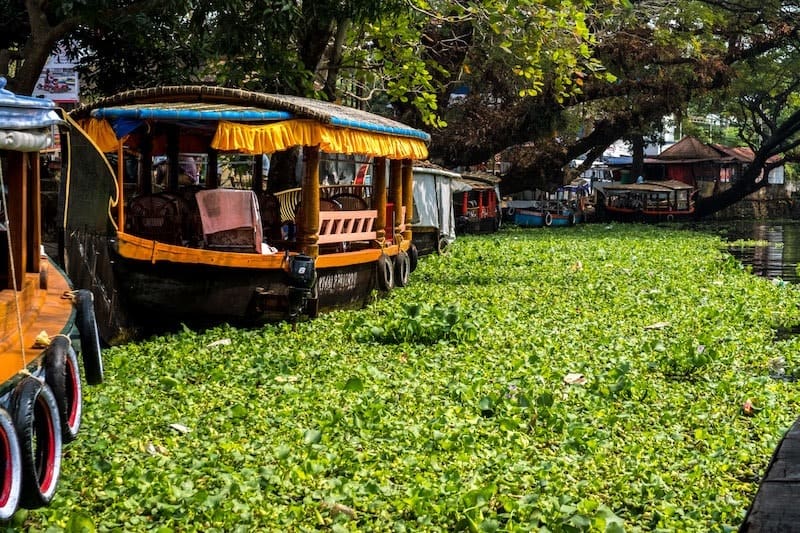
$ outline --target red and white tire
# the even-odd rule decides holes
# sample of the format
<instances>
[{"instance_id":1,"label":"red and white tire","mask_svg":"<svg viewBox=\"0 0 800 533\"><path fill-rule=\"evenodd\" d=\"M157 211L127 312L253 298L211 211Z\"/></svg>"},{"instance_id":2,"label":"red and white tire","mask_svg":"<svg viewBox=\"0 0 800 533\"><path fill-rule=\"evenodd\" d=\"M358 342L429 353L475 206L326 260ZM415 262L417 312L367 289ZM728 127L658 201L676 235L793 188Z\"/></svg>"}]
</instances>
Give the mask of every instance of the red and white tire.
<instances>
[{"instance_id":1,"label":"red and white tire","mask_svg":"<svg viewBox=\"0 0 800 533\"><path fill-rule=\"evenodd\" d=\"M18 438L14 426L12 418L5 409L0 408L0 466L2 474L0 478L0 522L10 519L18 507L22 483L22 461Z\"/></svg>"},{"instance_id":2,"label":"red and white tire","mask_svg":"<svg viewBox=\"0 0 800 533\"><path fill-rule=\"evenodd\" d=\"M22 482L19 506L29 509L39 508L49 504L55 493L60 475L62 450L62 435L57 403L50 387L32 376L28 376L22 379L13 392L11 402L11 414L18 437L22 467Z\"/></svg>"},{"instance_id":3,"label":"red and white tire","mask_svg":"<svg viewBox=\"0 0 800 533\"><path fill-rule=\"evenodd\" d=\"M76 354L68 337L59 335L53 339L44 354L45 378L55 397L61 422L62 440L65 444L72 441L77 437L81 422L82 414L82 393L79 367Z\"/></svg>"}]
</instances>

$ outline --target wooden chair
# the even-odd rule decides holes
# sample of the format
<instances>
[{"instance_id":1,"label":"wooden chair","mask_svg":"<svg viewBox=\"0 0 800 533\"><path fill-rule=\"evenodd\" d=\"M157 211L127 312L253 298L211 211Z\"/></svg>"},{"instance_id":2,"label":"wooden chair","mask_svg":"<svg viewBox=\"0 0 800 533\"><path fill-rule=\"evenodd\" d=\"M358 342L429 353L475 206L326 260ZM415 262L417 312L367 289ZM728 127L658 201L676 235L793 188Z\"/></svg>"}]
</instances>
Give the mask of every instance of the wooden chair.
<instances>
[{"instance_id":1,"label":"wooden chair","mask_svg":"<svg viewBox=\"0 0 800 533\"><path fill-rule=\"evenodd\" d=\"M220 189L210 189L197 192L196 197L198 203L205 242L207 248L219 251L261 253L262 243L262 229L257 199L254 191L250 190Z\"/></svg>"},{"instance_id":2,"label":"wooden chair","mask_svg":"<svg viewBox=\"0 0 800 533\"><path fill-rule=\"evenodd\" d=\"M359 196L349 193L340 193L331 197L330 200L339 204L342 210L350 211L363 210L369 209L369 206L366 200Z\"/></svg>"},{"instance_id":3,"label":"wooden chair","mask_svg":"<svg viewBox=\"0 0 800 533\"><path fill-rule=\"evenodd\" d=\"M131 234L144 238L170 244L183 244L183 216L188 210L183 203L183 199L178 196L164 193L139 196L132 199L129 204L126 218L129 223L129 230Z\"/></svg>"}]
</instances>

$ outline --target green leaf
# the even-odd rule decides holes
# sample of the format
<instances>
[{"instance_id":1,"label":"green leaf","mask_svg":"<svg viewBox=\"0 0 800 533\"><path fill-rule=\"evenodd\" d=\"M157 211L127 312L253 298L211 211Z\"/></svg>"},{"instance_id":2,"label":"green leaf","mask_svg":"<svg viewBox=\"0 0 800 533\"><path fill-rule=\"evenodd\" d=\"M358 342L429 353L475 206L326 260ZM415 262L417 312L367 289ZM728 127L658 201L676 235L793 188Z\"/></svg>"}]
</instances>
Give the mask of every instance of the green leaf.
<instances>
[{"instance_id":1,"label":"green leaf","mask_svg":"<svg viewBox=\"0 0 800 533\"><path fill-rule=\"evenodd\" d=\"M322 433L318 430L313 429L309 429L304 432L303 440L304 444L309 445L320 443L321 439Z\"/></svg>"},{"instance_id":2,"label":"green leaf","mask_svg":"<svg viewBox=\"0 0 800 533\"><path fill-rule=\"evenodd\" d=\"M346 391L359 392L363 391L364 387L363 383L361 379L357 377L350 377L342 389Z\"/></svg>"}]
</instances>

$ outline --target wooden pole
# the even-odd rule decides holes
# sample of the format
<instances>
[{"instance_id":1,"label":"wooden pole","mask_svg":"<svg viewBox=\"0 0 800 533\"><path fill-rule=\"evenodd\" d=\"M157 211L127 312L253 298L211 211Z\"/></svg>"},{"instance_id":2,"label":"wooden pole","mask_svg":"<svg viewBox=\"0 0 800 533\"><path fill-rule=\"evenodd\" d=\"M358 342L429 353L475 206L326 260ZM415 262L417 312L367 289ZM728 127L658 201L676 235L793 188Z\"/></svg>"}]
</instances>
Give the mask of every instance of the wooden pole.
<instances>
[{"instance_id":1,"label":"wooden pole","mask_svg":"<svg viewBox=\"0 0 800 533\"><path fill-rule=\"evenodd\" d=\"M29 199L30 203L29 208L29 217L30 229L27 236L28 262L28 271L35 273L40 272L42 223L41 216L41 164L38 152L32 152L28 154L27 162L32 172L28 176Z\"/></svg>"},{"instance_id":2,"label":"wooden pole","mask_svg":"<svg viewBox=\"0 0 800 533\"><path fill-rule=\"evenodd\" d=\"M392 223L392 242L396 244L398 236L400 232L400 228L403 222L402 215L402 204L403 200L402 193L402 160L393 160L390 161L390 199L393 204L394 216Z\"/></svg>"},{"instance_id":3,"label":"wooden pole","mask_svg":"<svg viewBox=\"0 0 800 533\"><path fill-rule=\"evenodd\" d=\"M410 242L412 238L412 230L411 223L413 215L413 160L409 159L403 160L402 177L402 187L403 205L405 208L404 226L403 239Z\"/></svg>"},{"instance_id":4,"label":"wooden pole","mask_svg":"<svg viewBox=\"0 0 800 533\"><path fill-rule=\"evenodd\" d=\"M315 259L319 253L319 248L318 244L320 196L319 174L320 152L319 147L303 147L304 170L301 194L301 203L300 210L301 220L298 221L297 238L301 251Z\"/></svg>"},{"instance_id":5,"label":"wooden pole","mask_svg":"<svg viewBox=\"0 0 800 533\"><path fill-rule=\"evenodd\" d=\"M118 226L123 232L125 227L124 210L125 201L124 196L124 171L125 167L124 163L124 152L123 141L119 139L117 153L117 179L118 189L117 202Z\"/></svg>"},{"instance_id":6,"label":"wooden pole","mask_svg":"<svg viewBox=\"0 0 800 533\"><path fill-rule=\"evenodd\" d=\"M13 268L16 275L16 286L10 274L8 281L8 288L22 290L25 271L24 266L27 262L24 244L25 235L29 230L26 223L28 205L27 196L27 158L24 152L9 151L8 156L8 174L4 176L6 185L8 189L5 207L8 211L9 229L11 240L11 251L13 255Z\"/></svg>"},{"instance_id":7,"label":"wooden pole","mask_svg":"<svg viewBox=\"0 0 800 533\"><path fill-rule=\"evenodd\" d=\"M178 126L171 125L166 127L167 145L168 171L167 190L171 192L177 191L179 183L180 166L179 155L179 136L180 132Z\"/></svg>"},{"instance_id":8,"label":"wooden pole","mask_svg":"<svg viewBox=\"0 0 800 533\"><path fill-rule=\"evenodd\" d=\"M374 161L372 174L373 206L377 211L376 226L377 240L382 247L386 237L386 233L385 229L387 224L386 215L387 197L386 174L386 157L376 157Z\"/></svg>"},{"instance_id":9,"label":"wooden pole","mask_svg":"<svg viewBox=\"0 0 800 533\"><path fill-rule=\"evenodd\" d=\"M144 195L151 194L153 189L153 177L152 154L152 139L148 136L143 136L140 148L140 152L141 156L139 168L139 173L137 177L138 187L138 192Z\"/></svg>"}]
</instances>

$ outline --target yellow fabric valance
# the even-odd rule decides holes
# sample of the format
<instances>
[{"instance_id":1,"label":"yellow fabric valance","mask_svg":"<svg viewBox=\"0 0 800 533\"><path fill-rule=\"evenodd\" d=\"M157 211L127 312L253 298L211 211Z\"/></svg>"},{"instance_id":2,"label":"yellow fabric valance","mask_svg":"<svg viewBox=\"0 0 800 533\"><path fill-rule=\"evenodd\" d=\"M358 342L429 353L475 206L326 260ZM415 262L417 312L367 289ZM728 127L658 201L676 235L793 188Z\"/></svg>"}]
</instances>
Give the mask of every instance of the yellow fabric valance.
<instances>
[{"instance_id":1,"label":"yellow fabric valance","mask_svg":"<svg viewBox=\"0 0 800 533\"><path fill-rule=\"evenodd\" d=\"M93 140L100 150L105 153L117 151L119 142L114 131L109 122L103 119L88 118L79 120L78 125L85 131L89 138Z\"/></svg>"},{"instance_id":2,"label":"yellow fabric valance","mask_svg":"<svg viewBox=\"0 0 800 533\"><path fill-rule=\"evenodd\" d=\"M387 157L395 159L410 159L423 160L428 157L427 145L419 139L330 126L311 120L297 119L262 125L253 125L224 121L219 122L211 147L221 151L234 151L251 154L272 153L296 146L320 146L320 150L327 153L357 154L378 157ZM104 119L89 118L79 120L78 124L103 152L112 152L117 151L119 140L109 122Z\"/></svg>"},{"instance_id":3,"label":"yellow fabric valance","mask_svg":"<svg viewBox=\"0 0 800 533\"><path fill-rule=\"evenodd\" d=\"M212 148L222 151L237 151L251 154L270 153L284 150L294 146L320 146L321 151L329 153L356 154L397 159L426 159L428 155L427 147L423 141L417 139L335 127L304 119L297 119L262 125L251 125L222 121L218 125L215 136L211 144Z\"/></svg>"}]
</instances>

